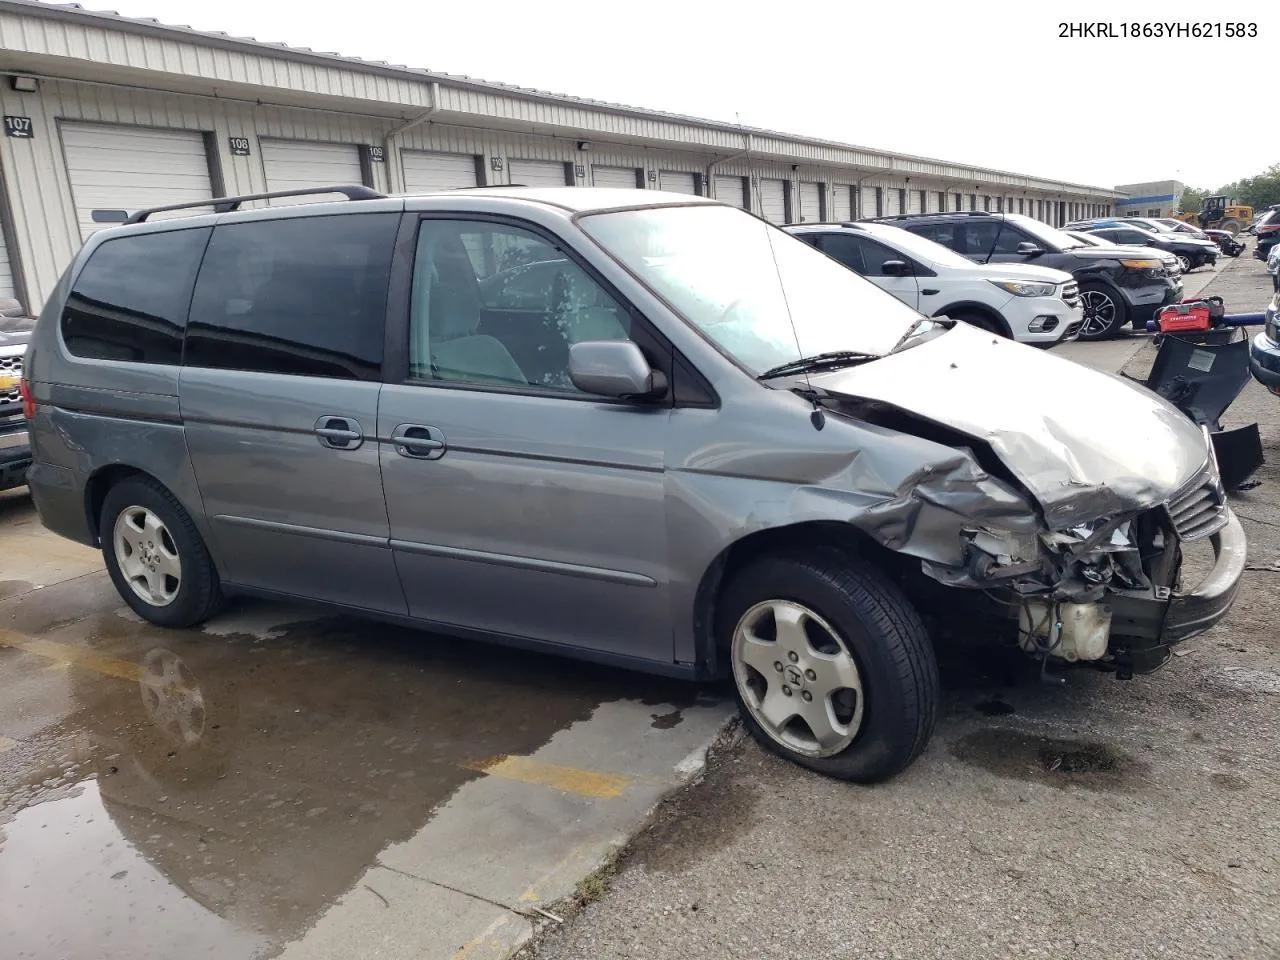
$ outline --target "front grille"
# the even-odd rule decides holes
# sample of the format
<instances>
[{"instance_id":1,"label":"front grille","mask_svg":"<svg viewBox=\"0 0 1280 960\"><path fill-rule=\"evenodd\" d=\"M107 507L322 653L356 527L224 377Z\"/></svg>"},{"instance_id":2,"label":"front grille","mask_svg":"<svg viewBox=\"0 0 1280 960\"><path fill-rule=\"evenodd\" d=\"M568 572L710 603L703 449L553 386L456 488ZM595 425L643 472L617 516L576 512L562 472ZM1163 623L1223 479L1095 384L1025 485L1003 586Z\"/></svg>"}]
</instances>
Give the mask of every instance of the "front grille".
<instances>
[{"instance_id":1,"label":"front grille","mask_svg":"<svg viewBox=\"0 0 1280 960\"><path fill-rule=\"evenodd\" d=\"M1221 530L1228 522L1225 492L1218 477L1216 469L1211 468L1198 477L1194 483L1170 500L1166 507L1169 517L1180 540L1186 542L1203 539Z\"/></svg>"},{"instance_id":2,"label":"front grille","mask_svg":"<svg viewBox=\"0 0 1280 960\"><path fill-rule=\"evenodd\" d=\"M20 393L16 380L22 376L23 360L22 354L15 356L0 356L0 403L15 403L20 401ZM11 387L7 385L11 378L15 381Z\"/></svg>"},{"instance_id":3,"label":"front grille","mask_svg":"<svg viewBox=\"0 0 1280 960\"><path fill-rule=\"evenodd\" d=\"M1064 284L1061 296L1062 300L1072 307L1076 306L1080 303L1078 282L1072 281Z\"/></svg>"}]
</instances>

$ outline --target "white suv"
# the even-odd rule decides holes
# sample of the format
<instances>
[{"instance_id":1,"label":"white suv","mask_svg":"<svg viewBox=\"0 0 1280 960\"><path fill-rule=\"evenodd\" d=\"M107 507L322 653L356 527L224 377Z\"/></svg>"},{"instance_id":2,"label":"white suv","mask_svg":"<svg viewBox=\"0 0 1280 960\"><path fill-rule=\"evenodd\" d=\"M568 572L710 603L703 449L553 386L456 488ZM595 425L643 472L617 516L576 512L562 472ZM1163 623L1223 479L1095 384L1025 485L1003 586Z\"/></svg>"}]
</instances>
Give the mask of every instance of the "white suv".
<instances>
[{"instance_id":1,"label":"white suv","mask_svg":"<svg viewBox=\"0 0 1280 960\"><path fill-rule=\"evenodd\" d=\"M1077 283L1070 273L1057 269L1023 264L978 264L942 245L902 229L880 223L862 222L794 225L784 229L822 251L926 316L948 316L1031 345L1048 346L1075 339L1082 325L1083 311Z\"/></svg>"}]
</instances>

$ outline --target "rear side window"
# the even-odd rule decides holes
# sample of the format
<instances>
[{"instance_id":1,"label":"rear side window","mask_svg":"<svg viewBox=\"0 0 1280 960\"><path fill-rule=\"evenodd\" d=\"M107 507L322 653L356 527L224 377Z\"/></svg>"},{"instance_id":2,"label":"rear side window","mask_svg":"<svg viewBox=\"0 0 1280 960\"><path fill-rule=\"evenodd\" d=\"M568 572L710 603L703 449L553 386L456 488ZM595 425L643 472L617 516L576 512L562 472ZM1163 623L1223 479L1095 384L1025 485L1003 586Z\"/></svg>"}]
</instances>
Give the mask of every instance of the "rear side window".
<instances>
[{"instance_id":1,"label":"rear side window","mask_svg":"<svg viewBox=\"0 0 1280 960\"><path fill-rule=\"evenodd\" d=\"M83 358L175 365L181 362L183 333L196 270L210 235L209 227L127 236L105 241L92 254L78 276L65 304L61 319L62 337L70 353Z\"/></svg>"},{"instance_id":2,"label":"rear side window","mask_svg":"<svg viewBox=\"0 0 1280 960\"><path fill-rule=\"evenodd\" d=\"M395 212L275 220L217 226L210 241L192 299L184 362L190 366L345 379L379 380L381 373L386 302L392 252L400 216Z\"/></svg>"}]
</instances>

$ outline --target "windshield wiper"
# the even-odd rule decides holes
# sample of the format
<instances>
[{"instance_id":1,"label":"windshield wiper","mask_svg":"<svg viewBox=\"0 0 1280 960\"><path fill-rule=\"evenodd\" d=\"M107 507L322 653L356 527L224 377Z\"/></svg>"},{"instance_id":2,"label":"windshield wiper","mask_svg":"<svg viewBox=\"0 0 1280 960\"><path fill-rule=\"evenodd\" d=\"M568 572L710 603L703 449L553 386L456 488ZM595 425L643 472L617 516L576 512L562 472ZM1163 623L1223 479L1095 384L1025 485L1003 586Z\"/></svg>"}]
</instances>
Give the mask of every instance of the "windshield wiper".
<instances>
[{"instance_id":1,"label":"windshield wiper","mask_svg":"<svg viewBox=\"0 0 1280 960\"><path fill-rule=\"evenodd\" d=\"M759 375L757 379L762 380L826 369L833 369L843 366L850 366L859 363L879 359L879 355L850 351L833 351L802 358L770 368Z\"/></svg>"}]
</instances>

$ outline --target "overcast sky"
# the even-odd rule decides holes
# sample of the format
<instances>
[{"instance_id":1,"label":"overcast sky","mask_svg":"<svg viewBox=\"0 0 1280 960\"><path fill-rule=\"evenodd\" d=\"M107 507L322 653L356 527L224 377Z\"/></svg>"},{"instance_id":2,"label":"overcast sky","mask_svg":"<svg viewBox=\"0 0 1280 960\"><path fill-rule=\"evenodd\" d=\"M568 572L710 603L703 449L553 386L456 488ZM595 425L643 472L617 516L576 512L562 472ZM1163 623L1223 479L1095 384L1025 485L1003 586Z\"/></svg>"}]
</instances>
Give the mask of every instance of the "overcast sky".
<instances>
[{"instance_id":1,"label":"overcast sky","mask_svg":"<svg viewBox=\"0 0 1280 960\"><path fill-rule=\"evenodd\" d=\"M1280 5L1269 0L1125 2L981 2L807 2L651 0L647 3L406 0L313 0L306 4L248 0L81 0L84 6L294 45L633 105L1100 186L1172 178L1211 188L1280 162L1280 137L1274 132L1280 97L1273 75L1261 69L1280 47ZM1059 39L1066 10L1073 22L1246 22L1258 24L1253 39Z\"/></svg>"}]
</instances>

